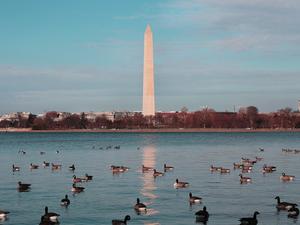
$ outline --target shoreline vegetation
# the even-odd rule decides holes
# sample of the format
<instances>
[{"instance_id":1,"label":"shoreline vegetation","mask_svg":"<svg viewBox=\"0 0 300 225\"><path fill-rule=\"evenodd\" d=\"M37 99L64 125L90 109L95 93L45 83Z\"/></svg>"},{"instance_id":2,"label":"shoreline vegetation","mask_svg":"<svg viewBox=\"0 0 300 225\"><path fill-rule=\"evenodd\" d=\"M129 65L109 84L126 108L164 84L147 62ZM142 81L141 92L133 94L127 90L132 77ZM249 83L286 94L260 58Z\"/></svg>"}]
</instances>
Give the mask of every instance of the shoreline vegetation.
<instances>
[{"instance_id":1,"label":"shoreline vegetation","mask_svg":"<svg viewBox=\"0 0 300 225\"><path fill-rule=\"evenodd\" d=\"M247 129L235 128L231 129L221 128L215 129L217 128L168 128L146 129L64 129L42 130L33 130L30 128L0 128L0 132L3 133L7 132L14 133L26 133L24 132L33 133L61 133L65 132L74 133L211 133L240 133L267 132L300 132L300 128L294 129Z\"/></svg>"},{"instance_id":2,"label":"shoreline vegetation","mask_svg":"<svg viewBox=\"0 0 300 225\"><path fill-rule=\"evenodd\" d=\"M268 132L289 131L298 132L300 129L300 111L294 111L290 108L281 109L275 112L265 113L259 113L258 109L254 106L249 106L245 108L240 108L239 112L218 112L212 109L206 108L199 111L190 112L185 108L175 112L156 112L154 116L145 116L140 112L111 112L104 114L91 112L73 113L52 111L37 115L29 113L14 113L2 116L0 119L0 129L4 132L98 132L124 132L128 133L139 132L149 133L158 132Z\"/></svg>"}]
</instances>

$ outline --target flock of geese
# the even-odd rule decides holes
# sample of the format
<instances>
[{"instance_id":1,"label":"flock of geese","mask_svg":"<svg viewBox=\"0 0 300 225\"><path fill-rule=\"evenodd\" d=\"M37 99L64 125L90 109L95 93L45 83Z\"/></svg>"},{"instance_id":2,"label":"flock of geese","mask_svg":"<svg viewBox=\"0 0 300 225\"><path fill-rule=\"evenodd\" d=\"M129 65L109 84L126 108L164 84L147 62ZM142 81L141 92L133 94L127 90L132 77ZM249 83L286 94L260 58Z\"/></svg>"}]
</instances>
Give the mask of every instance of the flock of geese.
<instances>
[{"instance_id":1,"label":"flock of geese","mask_svg":"<svg viewBox=\"0 0 300 225\"><path fill-rule=\"evenodd\" d=\"M247 158L241 158L241 162L237 163L233 163L233 170L239 169L242 171L239 175L241 184L246 184L252 182L252 178L244 176L243 173L251 173L254 166L258 161L262 161L264 159L256 156L254 160ZM285 202L281 202L279 196L276 196L277 203L276 207L278 211L283 210L288 211L287 217L297 219L299 215L299 210L296 203ZM241 225L256 225L258 222L257 217L260 213L255 210L253 217L245 218L240 218ZM219 172L222 174L230 173L230 169L222 167L218 167L211 165L210 170L213 174L215 172ZM276 166L264 164L261 170L263 174L276 172ZM279 177L281 181L286 182L295 181L295 175L288 175L282 172L280 177ZM296 149L282 149L282 152L289 153L293 153L298 154L300 151ZM262 152L265 150L262 148L258 149Z\"/></svg>"},{"instance_id":2,"label":"flock of geese","mask_svg":"<svg viewBox=\"0 0 300 225\"><path fill-rule=\"evenodd\" d=\"M237 163L233 163L233 169L242 171L239 175L241 184L252 183L252 178L242 175L245 173L250 173L257 162L264 159L260 157L255 157L255 159L241 158L241 161ZM276 206L277 210L283 210L288 211L288 217L296 219L299 215L299 210L296 203L286 202L282 202L279 196L275 196L277 202ZM71 192L76 193L80 193L84 191L85 187L79 185L80 183L92 181L94 177L86 173L83 177L78 177L73 175ZM58 218L60 215L54 212L49 212L47 205L44 210L44 214L41 216L39 225L52 225L59 224ZM163 168L164 172L157 171L155 168L142 165L141 169L143 173L153 173L153 178L164 176L164 174L174 169L174 167L170 165L164 164ZM201 223L206 224L209 218L209 213L205 205L202 210L200 210L195 213L196 221ZM257 216L261 213L255 211L252 217L242 218L239 219L241 225L255 225L258 223ZM146 213L147 211L147 205L141 202L139 198L137 198L136 203L133 207L137 214ZM113 174L126 173L131 168L124 166L111 165L110 168ZM231 169L218 166L211 165L210 168L211 173L219 172L221 174L227 174L231 172ZM31 188L31 184L25 183L19 181L17 185L18 192L28 192ZM118 219L112 220L112 225L126 225L131 219L130 215L126 215L124 219ZM176 179L174 183L174 188L178 189L187 188L190 186L189 182L183 181ZM263 174L276 172L276 166L264 164L261 170ZM61 170L62 166L61 164L55 164L44 161L42 164L43 168L49 167L53 170ZM190 191L189 196L189 203L191 204L202 203L202 197L194 196ZM280 179L284 182L289 182L295 180L295 176L282 173ZM71 202L66 194L62 200L61 198L60 205L68 208ZM0 208L0 220L4 220L8 217L9 211L1 210ZM31 163L29 166L30 170L37 170L41 166ZM14 164L12 164L12 172L17 172L22 169ZM68 167L70 171L74 172L76 168L74 164ZM115 149L120 149L120 146L110 146L108 149L114 148ZM297 152L291 151L287 151L287 149L282 149L283 152ZM26 152L21 149L20 154L26 154ZM41 156L46 152L40 152ZM57 155L60 151L56 151ZM262 148L260 151L264 151Z\"/></svg>"}]
</instances>

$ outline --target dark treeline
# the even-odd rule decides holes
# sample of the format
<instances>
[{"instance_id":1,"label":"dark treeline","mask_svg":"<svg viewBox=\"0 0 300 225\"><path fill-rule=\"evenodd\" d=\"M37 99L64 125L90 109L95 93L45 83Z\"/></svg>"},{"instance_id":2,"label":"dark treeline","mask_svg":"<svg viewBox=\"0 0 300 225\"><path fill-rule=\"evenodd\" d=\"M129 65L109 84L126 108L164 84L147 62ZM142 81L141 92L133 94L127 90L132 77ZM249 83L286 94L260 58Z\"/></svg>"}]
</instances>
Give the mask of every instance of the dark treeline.
<instances>
[{"instance_id":1,"label":"dark treeline","mask_svg":"<svg viewBox=\"0 0 300 225\"><path fill-rule=\"evenodd\" d=\"M154 117L145 117L140 113L125 112L118 115L112 120L107 119L105 116L99 116L92 120L87 119L86 113L76 114L69 114L63 118L58 120L58 112L47 112L43 117L37 117L31 113L27 119L19 118L13 121L5 120L0 121L0 128L6 128L10 127L19 128L31 128L34 130L73 129L132 129L155 128L216 128L233 129L237 128L252 129L289 129L300 128L300 112L293 112L291 108L287 108L281 109L276 112L266 113L259 113L257 108L254 106L248 106L250 107L240 109L239 112L217 112L212 109L204 109L199 111L189 112L185 107L179 112L158 112Z\"/></svg>"}]
</instances>

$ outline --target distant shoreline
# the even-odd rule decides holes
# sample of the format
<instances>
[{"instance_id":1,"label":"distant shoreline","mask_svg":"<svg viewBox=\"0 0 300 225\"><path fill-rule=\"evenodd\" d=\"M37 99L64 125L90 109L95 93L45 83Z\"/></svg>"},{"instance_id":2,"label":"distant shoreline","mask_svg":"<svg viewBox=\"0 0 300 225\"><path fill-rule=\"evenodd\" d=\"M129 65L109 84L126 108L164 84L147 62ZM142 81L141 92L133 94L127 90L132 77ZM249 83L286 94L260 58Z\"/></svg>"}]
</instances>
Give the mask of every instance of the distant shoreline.
<instances>
[{"instance_id":1,"label":"distant shoreline","mask_svg":"<svg viewBox=\"0 0 300 225\"><path fill-rule=\"evenodd\" d=\"M300 132L300 129L239 129L241 128L233 129L211 128L171 128L149 129L73 129L51 130L33 130L30 128L10 128L6 129L0 128L0 132L19 133L64 133L62 132L71 133L213 133L211 132L220 133L239 133L272 132Z\"/></svg>"}]
</instances>

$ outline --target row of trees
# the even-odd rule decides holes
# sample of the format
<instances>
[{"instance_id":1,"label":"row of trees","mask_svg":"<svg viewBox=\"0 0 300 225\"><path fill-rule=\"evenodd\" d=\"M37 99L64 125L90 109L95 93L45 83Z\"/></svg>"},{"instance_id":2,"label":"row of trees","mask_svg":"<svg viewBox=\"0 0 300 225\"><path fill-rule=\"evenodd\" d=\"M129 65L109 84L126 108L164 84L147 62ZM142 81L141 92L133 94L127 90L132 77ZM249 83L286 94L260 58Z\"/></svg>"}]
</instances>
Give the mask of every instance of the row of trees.
<instances>
[{"instance_id":1,"label":"row of trees","mask_svg":"<svg viewBox=\"0 0 300 225\"><path fill-rule=\"evenodd\" d=\"M212 109L205 109L189 113L187 109L172 113L158 113L152 117L145 117L140 113L124 113L116 118L112 121L103 116L96 117L94 120L88 120L85 113L79 115L75 114L70 114L63 119L57 120L58 114L57 112L47 112L44 117L38 118L34 115L30 114L29 118L12 121L0 121L0 127L5 128L9 127L24 128L31 128L35 130L62 129L131 129L154 128L233 128L244 128L257 129L261 128L272 129L282 128L289 129L300 128L300 114L297 112L293 112L291 108L287 108L281 109L276 112L268 113L259 113L257 108L255 106L251 106L241 109L238 113L230 112L217 112Z\"/></svg>"}]
</instances>

